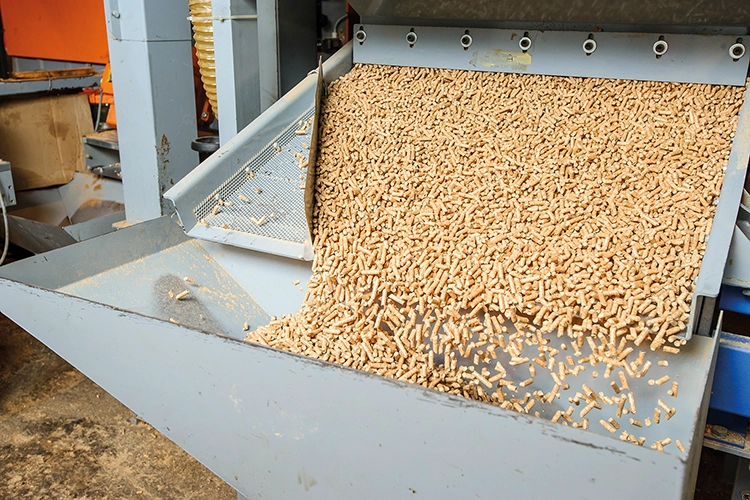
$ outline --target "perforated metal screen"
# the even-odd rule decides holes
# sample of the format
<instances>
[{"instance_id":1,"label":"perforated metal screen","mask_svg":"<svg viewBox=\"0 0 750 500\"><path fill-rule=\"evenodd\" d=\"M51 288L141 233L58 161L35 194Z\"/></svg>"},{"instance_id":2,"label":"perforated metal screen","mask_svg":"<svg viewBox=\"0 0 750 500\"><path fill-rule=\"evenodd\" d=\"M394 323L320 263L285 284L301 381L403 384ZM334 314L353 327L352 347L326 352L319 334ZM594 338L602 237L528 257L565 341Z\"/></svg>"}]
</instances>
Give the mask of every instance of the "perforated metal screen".
<instances>
[{"instance_id":1,"label":"perforated metal screen","mask_svg":"<svg viewBox=\"0 0 750 500\"><path fill-rule=\"evenodd\" d=\"M314 108L311 107L279 135L223 183L194 209L195 218L205 225L227 230L302 244L310 238L306 219L304 202L305 182L308 167L306 163L309 154Z\"/></svg>"}]
</instances>

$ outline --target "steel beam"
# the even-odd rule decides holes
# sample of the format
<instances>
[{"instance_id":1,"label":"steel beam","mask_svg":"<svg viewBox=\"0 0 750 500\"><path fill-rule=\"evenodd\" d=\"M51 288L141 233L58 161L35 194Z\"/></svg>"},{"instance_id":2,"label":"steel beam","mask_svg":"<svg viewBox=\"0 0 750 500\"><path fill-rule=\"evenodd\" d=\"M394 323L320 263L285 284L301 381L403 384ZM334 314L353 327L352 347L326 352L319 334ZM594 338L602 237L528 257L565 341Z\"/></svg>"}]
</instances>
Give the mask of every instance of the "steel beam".
<instances>
[{"instance_id":1,"label":"steel beam","mask_svg":"<svg viewBox=\"0 0 750 500\"><path fill-rule=\"evenodd\" d=\"M123 184L127 219L132 222L151 219L170 212L171 204L162 199L162 194L196 166L198 162L197 153L191 150L190 141L196 137L195 105L191 51L191 30L187 18L189 13L187 2L176 2L168 0L105 0L110 57L117 110Z\"/></svg>"},{"instance_id":2,"label":"steel beam","mask_svg":"<svg viewBox=\"0 0 750 500\"><path fill-rule=\"evenodd\" d=\"M218 116L219 121L220 143L224 144L268 107L268 100L275 101L278 97L278 85L261 87L261 73L265 68L261 66L262 55L259 50L259 33L264 32L258 22L258 9L256 0L213 0L212 4L218 102L219 108ZM275 70L276 59L272 57L266 58L275 66L269 69ZM275 19L263 20L269 24L275 25ZM267 105L262 107L262 101Z\"/></svg>"}]
</instances>

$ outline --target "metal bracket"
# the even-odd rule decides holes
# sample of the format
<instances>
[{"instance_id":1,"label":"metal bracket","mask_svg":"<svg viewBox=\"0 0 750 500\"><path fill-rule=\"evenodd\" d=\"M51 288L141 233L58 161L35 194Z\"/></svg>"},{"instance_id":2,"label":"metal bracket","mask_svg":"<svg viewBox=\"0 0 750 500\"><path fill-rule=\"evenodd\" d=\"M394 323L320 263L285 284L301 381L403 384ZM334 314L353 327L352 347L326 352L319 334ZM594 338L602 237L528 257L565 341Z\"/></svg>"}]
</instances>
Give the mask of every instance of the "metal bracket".
<instances>
[{"instance_id":1,"label":"metal bracket","mask_svg":"<svg viewBox=\"0 0 750 500\"><path fill-rule=\"evenodd\" d=\"M11 164L8 162L0 161L0 194L6 207L11 206L16 204L16 199L13 181L11 171Z\"/></svg>"},{"instance_id":2,"label":"metal bracket","mask_svg":"<svg viewBox=\"0 0 750 500\"><path fill-rule=\"evenodd\" d=\"M354 62L389 65L549 75L731 85L744 86L750 55L734 59L729 50L733 44L742 43L742 39L732 35L698 35L647 33L630 33L488 29L475 29L417 26L361 25L355 25Z\"/></svg>"}]
</instances>

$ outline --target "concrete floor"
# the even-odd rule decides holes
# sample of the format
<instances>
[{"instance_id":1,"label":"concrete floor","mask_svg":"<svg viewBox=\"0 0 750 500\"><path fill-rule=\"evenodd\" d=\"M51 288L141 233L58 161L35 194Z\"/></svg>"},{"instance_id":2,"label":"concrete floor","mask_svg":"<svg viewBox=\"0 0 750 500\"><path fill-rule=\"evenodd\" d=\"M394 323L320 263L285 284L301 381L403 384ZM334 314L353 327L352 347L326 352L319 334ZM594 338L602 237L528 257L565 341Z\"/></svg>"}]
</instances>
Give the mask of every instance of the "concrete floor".
<instances>
[{"instance_id":1,"label":"concrete floor","mask_svg":"<svg viewBox=\"0 0 750 500\"><path fill-rule=\"evenodd\" d=\"M182 450L147 424L134 418L133 413L74 368L4 316L0 315L0 498L5 499L113 499L124 498L233 500L237 498L234 490Z\"/></svg>"}]
</instances>

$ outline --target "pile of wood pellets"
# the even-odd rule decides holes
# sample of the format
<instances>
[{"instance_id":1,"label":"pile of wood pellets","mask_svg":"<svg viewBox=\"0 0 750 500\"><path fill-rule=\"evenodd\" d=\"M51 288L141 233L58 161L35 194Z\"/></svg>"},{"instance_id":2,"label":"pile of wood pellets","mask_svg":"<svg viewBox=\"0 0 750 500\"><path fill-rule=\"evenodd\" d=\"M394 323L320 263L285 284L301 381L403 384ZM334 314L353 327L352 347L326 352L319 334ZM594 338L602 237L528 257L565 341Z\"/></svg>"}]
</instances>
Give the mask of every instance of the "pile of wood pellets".
<instances>
[{"instance_id":1,"label":"pile of wood pellets","mask_svg":"<svg viewBox=\"0 0 750 500\"><path fill-rule=\"evenodd\" d=\"M248 340L522 412L541 415L574 427L588 428L589 413L607 406L617 409L614 417L594 420L612 434L620 429L626 413L630 430L671 418L677 410L665 401L678 396L678 384L668 374L648 381L651 386L666 384L664 393L646 419L637 416L636 398L627 381L646 376L652 364L646 356L677 354L683 342L676 335L685 330L692 296L745 91L740 87L557 77L367 65L358 65L331 85L321 113L321 134L316 172L315 261L302 309L249 333ZM609 395L574 381L580 372L599 366L609 382ZM643 445L645 440L623 429L620 439ZM660 450L672 441L667 437L651 446Z\"/></svg>"}]
</instances>

